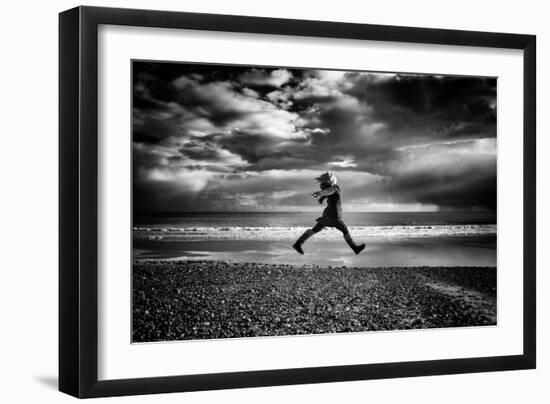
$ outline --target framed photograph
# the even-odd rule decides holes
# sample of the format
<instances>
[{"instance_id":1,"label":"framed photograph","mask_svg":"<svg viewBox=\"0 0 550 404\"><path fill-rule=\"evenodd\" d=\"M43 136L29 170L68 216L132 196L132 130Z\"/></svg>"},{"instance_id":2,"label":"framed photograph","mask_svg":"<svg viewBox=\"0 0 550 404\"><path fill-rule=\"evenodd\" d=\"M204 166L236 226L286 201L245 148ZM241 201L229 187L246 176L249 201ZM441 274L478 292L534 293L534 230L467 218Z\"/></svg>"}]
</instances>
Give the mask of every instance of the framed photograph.
<instances>
[{"instance_id":1,"label":"framed photograph","mask_svg":"<svg viewBox=\"0 0 550 404\"><path fill-rule=\"evenodd\" d=\"M536 366L535 223L535 36L526 35L173 12L80 7L60 13L60 151L59 390L79 398L528 369Z\"/></svg>"}]
</instances>

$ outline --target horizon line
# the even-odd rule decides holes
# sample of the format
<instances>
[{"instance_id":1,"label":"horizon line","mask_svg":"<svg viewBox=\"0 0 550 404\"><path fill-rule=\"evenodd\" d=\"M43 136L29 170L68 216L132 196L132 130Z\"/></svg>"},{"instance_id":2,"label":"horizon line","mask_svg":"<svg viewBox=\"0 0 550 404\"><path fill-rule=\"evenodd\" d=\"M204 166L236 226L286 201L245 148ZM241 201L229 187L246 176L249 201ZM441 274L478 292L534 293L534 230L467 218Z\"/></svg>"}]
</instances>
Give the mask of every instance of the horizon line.
<instances>
[{"instance_id":1,"label":"horizon line","mask_svg":"<svg viewBox=\"0 0 550 404\"><path fill-rule=\"evenodd\" d=\"M134 214L163 214L186 213L195 213L199 214L210 213L254 213L252 214L270 213L322 213L322 211L251 211L243 210L241 211L142 211L134 212ZM348 211L343 213L496 213L496 210L409 210L405 211L397 210L388 211L382 210L375 210L371 211Z\"/></svg>"}]
</instances>

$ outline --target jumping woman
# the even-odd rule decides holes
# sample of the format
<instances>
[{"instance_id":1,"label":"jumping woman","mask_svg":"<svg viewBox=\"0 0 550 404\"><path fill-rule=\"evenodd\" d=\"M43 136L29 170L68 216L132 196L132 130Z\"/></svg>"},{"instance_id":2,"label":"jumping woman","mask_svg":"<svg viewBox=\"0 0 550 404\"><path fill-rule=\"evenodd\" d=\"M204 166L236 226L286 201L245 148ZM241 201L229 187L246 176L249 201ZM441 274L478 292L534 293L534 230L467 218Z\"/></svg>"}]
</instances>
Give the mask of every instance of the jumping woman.
<instances>
[{"instance_id":1,"label":"jumping woman","mask_svg":"<svg viewBox=\"0 0 550 404\"><path fill-rule=\"evenodd\" d=\"M346 242L357 255L365 248L365 244L358 245L354 242L348 229L342 218L341 195L341 191L337 183L336 177L331 172L326 172L316 178L320 185L321 190L313 193L312 196L318 199L318 203L322 204L325 199L327 200L327 205L323 212L323 216L315 220L317 221L313 228L307 230L292 246L299 254L304 254L302 247L303 243L310 237L326 227L333 227L341 231Z\"/></svg>"}]
</instances>

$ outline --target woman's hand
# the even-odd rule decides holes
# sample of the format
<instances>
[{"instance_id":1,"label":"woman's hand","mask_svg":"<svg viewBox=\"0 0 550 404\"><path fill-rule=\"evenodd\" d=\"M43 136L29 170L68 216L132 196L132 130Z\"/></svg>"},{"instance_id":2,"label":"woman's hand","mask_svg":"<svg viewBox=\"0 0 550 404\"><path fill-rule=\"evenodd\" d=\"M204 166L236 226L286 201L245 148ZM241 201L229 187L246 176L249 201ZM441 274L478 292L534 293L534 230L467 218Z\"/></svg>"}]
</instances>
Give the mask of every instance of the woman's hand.
<instances>
[{"instance_id":1,"label":"woman's hand","mask_svg":"<svg viewBox=\"0 0 550 404\"><path fill-rule=\"evenodd\" d=\"M337 188L333 186L331 186L329 187L313 193L311 195L317 198L322 197L326 197L332 195L335 191L336 193Z\"/></svg>"},{"instance_id":2,"label":"woman's hand","mask_svg":"<svg viewBox=\"0 0 550 404\"><path fill-rule=\"evenodd\" d=\"M321 205L326 197L322 195L322 191L318 191L311 194L313 197L317 198L319 205L320 203Z\"/></svg>"}]
</instances>

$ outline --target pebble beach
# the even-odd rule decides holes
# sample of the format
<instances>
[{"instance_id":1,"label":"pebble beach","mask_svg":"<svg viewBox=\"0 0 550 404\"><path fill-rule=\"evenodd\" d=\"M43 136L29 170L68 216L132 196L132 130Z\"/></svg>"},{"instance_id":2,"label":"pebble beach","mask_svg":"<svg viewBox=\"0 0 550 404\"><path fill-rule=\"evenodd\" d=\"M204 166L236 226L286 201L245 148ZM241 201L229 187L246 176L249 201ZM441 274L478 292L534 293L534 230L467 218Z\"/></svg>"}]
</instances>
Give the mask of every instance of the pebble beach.
<instances>
[{"instance_id":1,"label":"pebble beach","mask_svg":"<svg viewBox=\"0 0 550 404\"><path fill-rule=\"evenodd\" d=\"M133 264L133 342L142 342L314 334L496 325L496 267L395 267L369 268L247 263L205 260L201 261L147 261Z\"/></svg>"}]
</instances>

